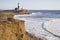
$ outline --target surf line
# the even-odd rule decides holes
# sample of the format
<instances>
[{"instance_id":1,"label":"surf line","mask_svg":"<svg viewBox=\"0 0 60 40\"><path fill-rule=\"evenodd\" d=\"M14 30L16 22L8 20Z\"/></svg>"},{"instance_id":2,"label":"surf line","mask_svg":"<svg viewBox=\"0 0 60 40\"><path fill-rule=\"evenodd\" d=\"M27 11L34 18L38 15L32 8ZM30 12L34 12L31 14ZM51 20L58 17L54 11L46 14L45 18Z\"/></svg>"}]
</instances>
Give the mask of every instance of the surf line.
<instances>
[{"instance_id":1,"label":"surf line","mask_svg":"<svg viewBox=\"0 0 60 40\"><path fill-rule=\"evenodd\" d=\"M49 33L56 37L60 38L60 36L57 35L51 32L44 27L44 21L41 26L43 30L44 30Z\"/></svg>"}]
</instances>

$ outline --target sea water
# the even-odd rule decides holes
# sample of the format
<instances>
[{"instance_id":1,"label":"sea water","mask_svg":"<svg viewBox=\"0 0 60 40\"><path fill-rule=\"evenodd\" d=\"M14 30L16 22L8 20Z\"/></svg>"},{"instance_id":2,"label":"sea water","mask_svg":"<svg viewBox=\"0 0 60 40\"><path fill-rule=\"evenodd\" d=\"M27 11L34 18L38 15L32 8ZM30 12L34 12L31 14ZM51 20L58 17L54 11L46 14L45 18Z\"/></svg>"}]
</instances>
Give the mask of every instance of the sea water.
<instances>
[{"instance_id":1,"label":"sea water","mask_svg":"<svg viewBox=\"0 0 60 40\"><path fill-rule=\"evenodd\" d=\"M23 14L23 15L15 15L14 18L19 20L24 20L25 21L25 28L27 32L31 33L33 35L37 37L42 37L42 38L46 38L47 40L60 40L59 36L60 37L59 31L60 32L60 30L58 30L60 28L60 26L57 27L55 27L55 25L60 24L60 23L57 22L55 22L57 18L57 20L60 20L60 10L30 10L30 14ZM50 22L52 20L55 20L55 21L52 21L53 23L57 23L55 25ZM52 26L50 27L51 24L54 25L53 27ZM46 24L48 24L47 26ZM49 25L49 26L48 25ZM56 29L56 30L55 30ZM55 36L56 35L56 36Z\"/></svg>"}]
</instances>

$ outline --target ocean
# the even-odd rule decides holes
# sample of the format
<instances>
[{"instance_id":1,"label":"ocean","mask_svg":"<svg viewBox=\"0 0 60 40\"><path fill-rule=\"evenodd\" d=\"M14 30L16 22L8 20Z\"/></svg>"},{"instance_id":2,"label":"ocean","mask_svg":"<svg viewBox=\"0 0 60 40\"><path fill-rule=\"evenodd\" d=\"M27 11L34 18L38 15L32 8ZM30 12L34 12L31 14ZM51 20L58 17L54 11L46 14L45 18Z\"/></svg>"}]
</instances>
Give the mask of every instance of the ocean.
<instances>
[{"instance_id":1,"label":"ocean","mask_svg":"<svg viewBox=\"0 0 60 40\"><path fill-rule=\"evenodd\" d=\"M42 40L60 40L60 10L29 10L30 14L16 15L15 14L14 18L20 20L24 20L25 22L25 28L27 32L35 36L40 38L40 37L44 39Z\"/></svg>"},{"instance_id":2,"label":"ocean","mask_svg":"<svg viewBox=\"0 0 60 40\"><path fill-rule=\"evenodd\" d=\"M60 10L30 10L30 13L36 13L37 15L36 14L37 18L41 17L40 18L42 17L43 18L60 18Z\"/></svg>"}]
</instances>

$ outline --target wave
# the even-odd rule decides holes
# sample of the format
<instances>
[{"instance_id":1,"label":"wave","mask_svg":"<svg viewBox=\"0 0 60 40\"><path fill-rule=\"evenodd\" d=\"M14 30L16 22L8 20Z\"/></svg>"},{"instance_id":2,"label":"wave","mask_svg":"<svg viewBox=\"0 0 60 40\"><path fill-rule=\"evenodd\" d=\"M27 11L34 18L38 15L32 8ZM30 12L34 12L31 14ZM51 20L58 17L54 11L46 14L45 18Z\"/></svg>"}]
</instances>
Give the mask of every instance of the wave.
<instances>
[{"instance_id":1,"label":"wave","mask_svg":"<svg viewBox=\"0 0 60 40\"><path fill-rule=\"evenodd\" d=\"M33 12L33 13L21 15L14 15L17 16L20 18L60 18L60 13L56 13L50 12L46 13L38 12Z\"/></svg>"}]
</instances>

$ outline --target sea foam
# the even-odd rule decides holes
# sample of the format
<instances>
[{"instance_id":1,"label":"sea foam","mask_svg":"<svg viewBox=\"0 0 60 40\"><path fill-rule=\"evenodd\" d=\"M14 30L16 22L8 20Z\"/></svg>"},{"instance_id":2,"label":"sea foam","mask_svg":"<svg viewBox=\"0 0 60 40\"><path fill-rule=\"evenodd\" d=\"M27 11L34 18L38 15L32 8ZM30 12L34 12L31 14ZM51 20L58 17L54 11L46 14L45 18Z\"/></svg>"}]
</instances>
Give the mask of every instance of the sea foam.
<instances>
[{"instance_id":1,"label":"sea foam","mask_svg":"<svg viewBox=\"0 0 60 40\"><path fill-rule=\"evenodd\" d=\"M33 18L41 15L42 16L43 14L42 13L33 13L28 15L26 14L26 15L24 14L24 15L15 15L14 18L19 20L25 20L25 28L27 32L28 32L36 36L36 37L42 37L42 38L45 37L47 40L60 40L58 37L56 37L42 28L42 25L43 23L45 24L43 25L48 31L50 31L56 34L57 33L57 35L59 35L57 30L55 30L55 28L54 27L53 28L51 24L56 23L54 26L58 24L58 22L57 22L58 20L56 22L54 22L55 20L54 18ZM50 25L51 25L51 28ZM58 29L59 27L58 28L56 27ZM51 30L51 29L53 29ZM52 31L52 30L54 30ZM52 20L52 21L51 21ZM55 32L56 31L56 32ZM60 32L60 31L59 32Z\"/></svg>"}]
</instances>

